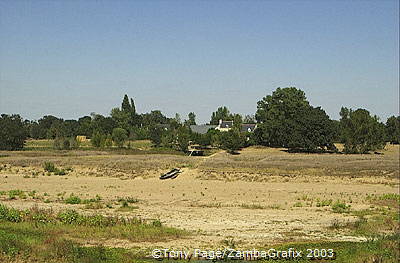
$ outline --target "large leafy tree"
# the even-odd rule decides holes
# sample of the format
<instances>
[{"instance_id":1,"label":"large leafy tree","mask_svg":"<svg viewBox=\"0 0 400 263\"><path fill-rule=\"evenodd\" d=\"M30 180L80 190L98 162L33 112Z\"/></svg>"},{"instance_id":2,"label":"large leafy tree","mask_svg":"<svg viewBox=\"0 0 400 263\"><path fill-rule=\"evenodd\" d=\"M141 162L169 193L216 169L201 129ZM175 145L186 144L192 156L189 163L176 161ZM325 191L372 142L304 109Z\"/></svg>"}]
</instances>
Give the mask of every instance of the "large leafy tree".
<instances>
[{"instance_id":1,"label":"large leafy tree","mask_svg":"<svg viewBox=\"0 0 400 263\"><path fill-rule=\"evenodd\" d=\"M219 122L219 120L233 120L233 116L230 112L228 108L226 106L222 106L217 109L217 111L213 112L211 117L210 124L215 125L217 125Z\"/></svg>"},{"instance_id":2,"label":"large leafy tree","mask_svg":"<svg viewBox=\"0 0 400 263\"><path fill-rule=\"evenodd\" d=\"M303 91L294 87L278 88L271 94L263 98L257 105L256 119L258 123L258 127L256 130L256 138L259 144L275 147L285 147L298 150L314 151L320 149L334 149L333 140L334 135L332 123L327 114L320 107L314 108L309 104Z\"/></svg>"},{"instance_id":3,"label":"large leafy tree","mask_svg":"<svg viewBox=\"0 0 400 263\"><path fill-rule=\"evenodd\" d=\"M391 116L391 117L387 119L386 126L386 132L388 141L393 144L399 144L400 140L400 116Z\"/></svg>"},{"instance_id":4,"label":"large leafy tree","mask_svg":"<svg viewBox=\"0 0 400 263\"><path fill-rule=\"evenodd\" d=\"M26 139L28 134L24 126L22 119L19 115L10 115L2 114L0 118L0 150L19 150L23 148Z\"/></svg>"},{"instance_id":5,"label":"large leafy tree","mask_svg":"<svg viewBox=\"0 0 400 263\"><path fill-rule=\"evenodd\" d=\"M385 133L384 126L379 120L377 116L371 116L367 110L363 109L358 109L354 111L352 109L344 108L342 106L340 113L341 118L340 121L343 139L344 141L344 148L345 152L350 153L369 153L367 152L383 148L385 144Z\"/></svg>"}]
</instances>

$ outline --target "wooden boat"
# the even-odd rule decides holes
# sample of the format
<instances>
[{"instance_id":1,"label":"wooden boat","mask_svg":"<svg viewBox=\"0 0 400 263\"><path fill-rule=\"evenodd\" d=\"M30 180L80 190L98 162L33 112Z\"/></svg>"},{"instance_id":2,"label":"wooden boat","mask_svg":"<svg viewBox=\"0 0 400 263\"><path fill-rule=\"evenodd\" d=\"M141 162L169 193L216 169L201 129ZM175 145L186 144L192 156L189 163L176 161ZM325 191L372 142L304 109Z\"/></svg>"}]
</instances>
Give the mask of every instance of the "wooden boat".
<instances>
[{"instance_id":1,"label":"wooden boat","mask_svg":"<svg viewBox=\"0 0 400 263\"><path fill-rule=\"evenodd\" d=\"M166 179L174 179L179 175L177 174L181 173L181 170L177 168L175 168L170 171L162 175L161 175L159 179L163 180Z\"/></svg>"}]
</instances>

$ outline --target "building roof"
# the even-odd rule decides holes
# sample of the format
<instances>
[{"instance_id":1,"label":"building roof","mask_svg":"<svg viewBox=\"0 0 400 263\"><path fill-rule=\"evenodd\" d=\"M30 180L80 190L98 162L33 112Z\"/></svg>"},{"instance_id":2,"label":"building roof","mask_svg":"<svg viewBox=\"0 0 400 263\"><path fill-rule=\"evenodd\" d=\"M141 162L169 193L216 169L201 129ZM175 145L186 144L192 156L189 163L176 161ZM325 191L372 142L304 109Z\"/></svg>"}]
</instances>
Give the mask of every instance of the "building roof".
<instances>
[{"instance_id":1,"label":"building roof","mask_svg":"<svg viewBox=\"0 0 400 263\"><path fill-rule=\"evenodd\" d=\"M171 125L169 124L156 124L158 128L159 127L163 129L170 129Z\"/></svg>"},{"instance_id":2,"label":"building roof","mask_svg":"<svg viewBox=\"0 0 400 263\"><path fill-rule=\"evenodd\" d=\"M222 121L224 120L220 121L219 126L219 128L231 128L233 125L233 121Z\"/></svg>"},{"instance_id":3,"label":"building roof","mask_svg":"<svg viewBox=\"0 0 400 263\"><path fill-rule=\"evenodd\" d=\"M190 128L193 132L201 134L206 134L209 129L212 129L217 127L217 125L209 125L203 124L205 125L190 125Z\"/></svg>"},{"instance_id":4,"label":"building roof","mask_svg":"<svg viewBox=\"0 0 400 263\"><path fill-rule=\"evenodd\" d=\"M256 124L241 124L241 132L253 132L256 127Z\"/></svg>"}]
</instances>

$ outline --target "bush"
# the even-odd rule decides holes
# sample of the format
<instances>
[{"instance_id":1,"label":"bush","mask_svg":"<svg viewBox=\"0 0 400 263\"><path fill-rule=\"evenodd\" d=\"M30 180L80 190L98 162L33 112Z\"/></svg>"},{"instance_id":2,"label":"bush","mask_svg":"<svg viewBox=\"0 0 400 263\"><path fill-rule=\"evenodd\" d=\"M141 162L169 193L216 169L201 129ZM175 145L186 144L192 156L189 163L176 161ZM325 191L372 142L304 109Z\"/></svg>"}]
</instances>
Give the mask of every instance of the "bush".
<instances>
[{"instance_id":1,"label":"bush","mask_svg":"<svg viewBox=\"0 0 400 263\"><path fill-rule=\"evenodd\" d=\"M45 162L43 166L44 170L48 172L54 172L56 171L56 167L55 167L54 163L50 162Z\"/></svg>"},{"instance_id":2,"label":"bush","mask_svg":"<svg viewBox=\"0 0 400 263\"><path fill-rule=\"evenodd\" d=\"M120 148L122 148L124 144L128 137L127 132L125 129L121 128L114 128L112 134L112 138L115 144Z\"/></svg>"},{"instance_id":3,"label":"bush","mask_svg":"<svg viewBox=\"0 0 400 263\"><path fill-rule=\"evenodd\" d=\"M221 137L221 144L222 148L226 150L230 153L232 154L243 147L245 143L245 139L243 135L238 131L232 129L226 132L222 132Z\"/></svg>"},{"instance_id":4,"label":"bush","mask_svg":"<svg viewBox=\"0 0 400 263\"><path fill-rule=\"evenodd\" d=\"M103 135L101 135L101 134L97 132L93 134L90 141L92 145L93 146L97 148L99 148L101 145L101 143Z\"/></svg>"},{"instance_id":5,"label":"bush","mask_svg":"<svg viewBox=\"0 0 400 263\"><path fill-rule=\"evenodd\" d=\"M50 162L45 162L43 166L44 170L50 173L54 173L56 175L66 175L68 168L67 170L63 169L60 169L55 166L54 163ZM69 170L72 170L70 167Z\"/></svg>"},{"instance_id":6,"label":"bush","mask_svg":"<svg viewBox=\"0 0 400 263\"><path fill-rule=\"evenodd\" d=\"M373 151L384 148L385 143L385 128L384 124L380 123L377 116L370 116L370 114L367 110L363 109L358 109L354 111L352 109L342 108L340 112L341 117L340 122L344 144L344 151L347 153L368 153L369 151Z\"/></svg>"},{"instance_id":7,"label":"bush","mask_svg":"<svg viewBox=\"0 0 400 263\"><path fill-rule=\"evenodd\" d=\"M56 137L53 143L53 148L59 150L68 150L75 149L79 147L79 143L78 142L75 138L57 137Z\"/></svg>"},{"instance_id":8,"label":"bush","mask_svg":"<svg viewBox=\"0 0 400 263\"><path fill-rule=\"evenodd\" d=\"M0 150L19 150L23 148L26 139L28 134L24 126L22 119L19 115L11 115L2 114L0 118Z\"/></svg>"},{"instance_id":9,"label":"bush","mask_svg":"<svg viewBox=\"0 0 400 263\"><path fill-rule=\"evenodd\" d=\"M352 206L348 205L347 205L343 202L337 201L331 205L332 211L336 213L346 213L350 211L350 207Z\"/></svg>"},{"instance_id":10,"label":"bush","mask_svg":"<svg viewBox=\"0 0 400 263\"><path fill-rule=\"evenodd\" d=\"M72 194L71 193L70 197L68 197L65 201L65 203L70 204L80 204L82 201L80 197L79 199L79 197Z\"/></svg>"}]
</instances>

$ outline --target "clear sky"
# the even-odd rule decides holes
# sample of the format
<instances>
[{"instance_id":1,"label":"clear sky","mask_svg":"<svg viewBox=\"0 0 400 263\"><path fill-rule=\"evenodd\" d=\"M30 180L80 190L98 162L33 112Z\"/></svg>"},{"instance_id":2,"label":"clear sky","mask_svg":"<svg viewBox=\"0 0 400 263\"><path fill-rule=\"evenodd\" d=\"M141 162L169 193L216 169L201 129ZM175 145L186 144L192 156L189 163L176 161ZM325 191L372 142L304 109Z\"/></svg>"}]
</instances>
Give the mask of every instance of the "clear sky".
<instances>
[{"instance_id":1,"label":"clear sky","mask_svg":"<svg viewBox=\"0 0 400 263\"><path fill-rule=\"evenodd\" d=\"M211 113L224 104L234 113L255 114L257 101L279 87L295 86L305 91L311 105L323 107L331 118L338 119L340 107L365 108L385 121L388 116L399 113L399 1L337 1L333 0L295 1L123 1L119 0L109 1L10 1L0 0L0 113L20 113L24 118L35 119L50 114L67 119L88 115L92 112L108 115L113 107L119 106L125 93L134 98L138 113L158 109L172 118L177 111L183 120L191 110L196 113L199 122L209 122Z\"/></svg>"}]
</instances>

